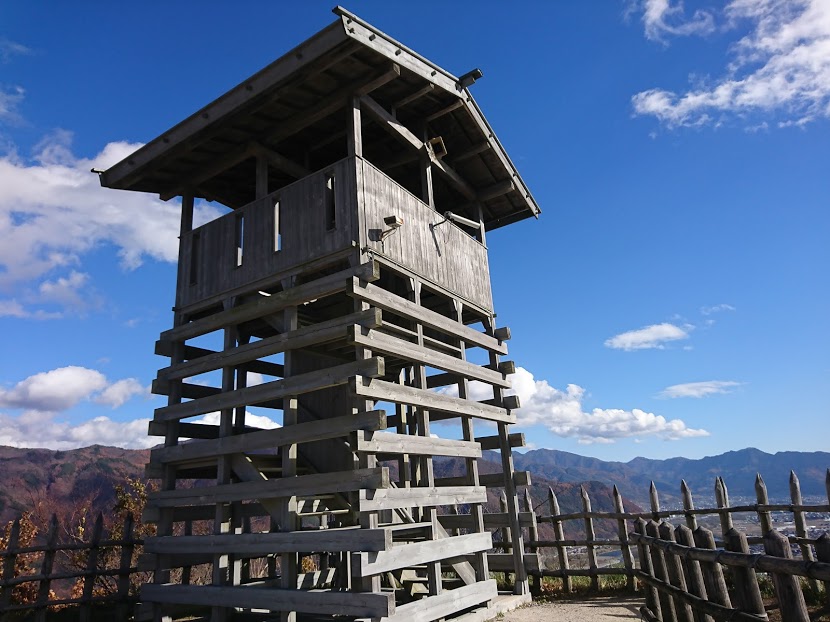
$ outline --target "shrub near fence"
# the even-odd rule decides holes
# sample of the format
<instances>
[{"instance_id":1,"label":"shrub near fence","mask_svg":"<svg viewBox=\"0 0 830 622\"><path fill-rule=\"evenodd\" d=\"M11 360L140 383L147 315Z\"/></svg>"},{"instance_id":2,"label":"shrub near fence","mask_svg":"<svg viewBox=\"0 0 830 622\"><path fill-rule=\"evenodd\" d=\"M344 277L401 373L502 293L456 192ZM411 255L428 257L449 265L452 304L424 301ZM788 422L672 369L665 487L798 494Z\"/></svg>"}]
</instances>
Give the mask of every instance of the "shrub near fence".
<instances>
[{"instance_id":1,"label":"shrub near fence","mask_svg":"<svg viewBox=\"0 0 830 622\"><path fill-rule=\"evenodd\" d=\"M73 538L68 542L60 540L61 532L57 517L53 516L44 539L39 539L28 514L9 524L0 543L0 558L2 562L2 574L0 578L0 616L2 620L13 619L15 613L34 613L34 620L44 621L49 610L78 605L81 620L91 620L96 607L104 605L112 606L118 619L127 619L137 598L135 587L130 585L138 570L133 564L134 552L144 542L136 536L132 514L127 514L123 525L119 525L120 537L116 540L104 531L103 517L100 513L86 539ZM69 583L68 595L58 596L52 588L59 582Z\"/></svg>"}]
</instances>

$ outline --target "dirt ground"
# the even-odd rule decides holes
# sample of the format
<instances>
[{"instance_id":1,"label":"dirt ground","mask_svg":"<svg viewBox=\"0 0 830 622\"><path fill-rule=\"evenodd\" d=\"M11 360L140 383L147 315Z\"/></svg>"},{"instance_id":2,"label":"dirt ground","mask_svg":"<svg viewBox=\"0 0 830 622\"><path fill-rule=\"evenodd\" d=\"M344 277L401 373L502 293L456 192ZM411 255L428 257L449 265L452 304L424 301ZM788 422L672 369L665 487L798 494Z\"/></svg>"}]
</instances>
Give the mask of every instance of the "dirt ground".
<instances>
[{"instance_id":1,"label":"dirt ground","mask_svg":"<svg viewBox=\"0 0 830 622\"><path fill-rule=\"evenodd\" d=\"M502 622L619 622L623 620L640 620L639 609L643 603L641 598L612 596L614 597L596 597L584 600L570 599L538 603L509 612L499 619Z\"/></svg>"}]
</instances>

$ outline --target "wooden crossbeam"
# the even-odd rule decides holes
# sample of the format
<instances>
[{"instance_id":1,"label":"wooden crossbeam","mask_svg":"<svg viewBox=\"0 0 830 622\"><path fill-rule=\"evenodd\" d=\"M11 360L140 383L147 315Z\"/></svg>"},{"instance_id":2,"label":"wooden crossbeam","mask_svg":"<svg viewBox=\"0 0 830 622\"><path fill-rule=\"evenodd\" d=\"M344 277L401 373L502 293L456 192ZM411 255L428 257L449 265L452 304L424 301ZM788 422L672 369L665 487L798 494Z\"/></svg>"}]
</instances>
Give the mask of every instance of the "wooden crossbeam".
<instances>
[{"instance_id":1,"label":"wooden crossbeam","mask_svg":"<svg viewBox=\"0 0 830 622\"><path fill-rule=\"evenodd\" d=\"M430 153L430 161L437 171L448 181L466 198L471 201L477 199L477 191L468 182L447 163Z\"/></svg>"},{"instance_id":2,"label":"wooden crossbeam","mask_svg":"<svg viewBox=\"0 0 830 622\"><path fill-rule=\"evenodd\" d=\"M486 502L486 488L481 486L477 487L464 486L462 487L437 487L391 488L371 490L361 490L359 494L359 511L366 512L404 508L421 507L434 507L444 505L460 505Z\"/></svg>"},{"instance_id":3,"label":"wooden crossbeam","mask_svg":"<svg viewBox=\"0 0 830 622\"><path fill-rule=\"evenodd\" d=\"M425 86L410 94L398 100L392 104L392 110L395 111L419 99L424 96L433 92L435 88L434 84L430 83Z\"/></svg>"},{"instance_id":4,"label":"wooden crossbeam","mask_svg":"<svg viewBox=\"0 0 830 622\"><path fill-rule=\"evenodd\" d=\"M358 434L357 443L357 450L360 452L386 454L401 454L435 456L469 457L474 458L481 458L481 449L477 443L448 439L435 438L384 432L365 432Z\"/></svg>"},{"instance_id":5,"label":"wooden crossbeam","mask_svg":"<svg viewBox=\"0 0 830 622\"><path fill-rule=\"evenodd\" d=\"M251 142L249 148L253 154L263 156L271 166L288 174L296 179L300 179L311 174L311 171L271 148L265 146L257 142Z\"/></svg>"},{"instance_id":6,"label":"wooden crossbeam","mask_svg":"<svg viewBox=\"0 0 830 622\"><path fill-rule=\"evenodd\" d=\"M419 151L424 148L424 143L419 139L407 128L381 106L378 102L368 95L364 95L360 97L361 107L373 117L378 122L381 127L406 146L416 151Z\"/></svg>"},{"instance_id":7,"label":"wooden crossbeam","mask_svg":"<svg viewBox=\"0 0 830 622\"><path fill-rule=\"evenodd\" d=\"M353 556L353 569L362 577L372 576L385 572L467 555L492 548L492 537L490 532L456 536L435 540L396 545L382 551L372 552L360 552Z\"/></svg>"}]
</instances>

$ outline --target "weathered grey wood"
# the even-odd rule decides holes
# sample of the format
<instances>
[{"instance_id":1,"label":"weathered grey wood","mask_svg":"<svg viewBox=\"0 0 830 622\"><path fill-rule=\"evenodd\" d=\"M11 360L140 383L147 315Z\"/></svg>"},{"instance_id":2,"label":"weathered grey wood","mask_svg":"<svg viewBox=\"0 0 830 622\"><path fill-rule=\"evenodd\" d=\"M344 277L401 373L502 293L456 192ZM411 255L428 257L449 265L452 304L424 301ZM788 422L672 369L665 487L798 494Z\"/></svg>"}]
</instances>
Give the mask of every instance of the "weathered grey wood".
<instances>
[{"instance_id":1,"label":"weathered grey wood","mask_svg":"<svg viewBox=\"0 0 830 622\"><path fill-rule=\"evenodd\" d=\"M660 511L660 507L658 494L656 486L654 482L655 481L651 481L649 489L650 508L653 515L654 521L658 520L658 515Z\"/></svg>"},{"instance_id":2,"label":"weathered grey wood","mask_svg":"<svg viewBox=\"0 0 830 622\"><path fill-rule=\"evenodd\" d=\"M591 501L585 488L581 484L580 491L583 511L587 514L584 521L586 540L592 541L596 539L593 521L589 514L592 510L591 505ZM597 564L596 551L593 545L586 545L589 569L594 570L598 567ZM591 580L591 590L599 591L599 584L598 577L592 575Z\"/></svg>"},{"instance_id":3,"label":"weathered grey wood","mask_svg":"<svg viewBox=\"0 0 830 622\"><path fill-rule=\"evenodd\" d=\"M51 579L55 556L57 551L59 532L59 527L57 517L54 513L50 520L46 538L46 547L40 569L40 573L43 578L40 581L35 604L37 608L35 618L37 622L45 622L47 615L47 605L50 597ZM129 562L126 567L129 568ZM125 531L125 534L130 533Z\"/></svg>"},{"instance_id":4,"label":"weathered grey wood","mask_svg":"<svg viewBox=\"0 0 830 622\"><path fill-rule=\"evenodd\" d=\"M160 603L195 605L213 605L220 602L225 607L232 607L262 609L273 611L292 611L315 614L378 617L392 615L395 610L393 593L356 593L318 590L306 591L291 589L283 589L253 585L228 587L215 586L173 585L148 584L142 587L141 596L143 600Z\"/></svg>"},{"instance_id":5,"label":"weathered grey wood","mask_svg":"<svg viewBox=\"0 0 830 622\"><path fill-rule=\"evenodd\" d=\"M359 379L351 382L352 393L356 396L364 397L376 400L415 405L433 411L447 412L456 416L465 415L498 422L515 423L515 416L505 409L470 400L461 399L437 393L424 389L419 389L375 379L368 383Z\"/></svg>"},{"instance_id":6,"label":"weathered grey wood","mask_svg":"<svg viewBox=\"0 0 830 622\"><path fill-rule=\"evenodd\" d=\"M475 441L480 444L483 451L498 450L500 445L500 440L498 435L476 437ZM512 433L507 436L511 447L524 447L526 444L524 433Z\"/></svg>"},{"instance_id":7,"label":"weathered grey wood","mask_svg":"<svg viewBox=\"0 0 830 622\"><path fill-rule=\"evenodd\" d=\"M352 557L352 563L357 565L357 572L364 577L402 568L406 568L484 551L492 547L491 535L487 532L470 534L420 542L395 545L384 551L358 553Z\"/></svg>"},{"instance_id":8,"label":"weathered grey wood","mask_svg":"<svg viewBox=\"0 0 830 622\"><path fill-rule=\"evenodd\" d=\"M151 492L149 498L157 507L174 507L186 504L224 503L254 499L282 498L292 496L311 496L328 493L383 489L390 487L388 468L358 469L348 472L323 473L255 482L244 482L197 488Z\"/></svg>"},{"instance_id":9,"label":"weathered grey wood","mask_svg":"<svg viewBox=\"0 0 830 622\"><path fill-rule=\"evenodd\" d=\"M680 559L683 567L683 572L689 593L703 601L707 601L707 595L700 563L696 560L685 558ZM675 530L675 540L684 547L695 548L694 538L692 529L685 525L679 525ZM708 614L702 612L698 609L694 609L693 614L696 622L712 622L713 618Z\"/></svg>"},{"instance_id":10,"label":"weathered grey wood","mask_svg":"<svg viewBox=\"0 0 830 622\"><path fill-rule=\"evenodd\" d=\"M388 112L375 100L370 95L365 95L360 98L362 108L372 116L377 121L381 128L387 131L404 145L416 151L419 151L424 148L424 143L411 131Z\"/></svg>"},{"instance_id":11,"label":"weathered grey wood","mask_svg":"<svg viewBox=\"0 0 830 622\"><path fill-rule=\"evenodd\" d=\"M785 622L809 622L809 616L804 598L798 578L794 576L773 573L772 578L777 596L782 619ZM767 554L789 560L792 556L789 541L781 534L774 530L770 530L764 537L764 547Z\"/></svg>"},{"instance_id":12,"label":"weathered grey wood","mask_svg":"<svg viewBox=\"0 0 830 622\"><path fill-rule=\"evenodd\" d=\"M479 481L480 485L490 488L502 488L504 485L504 474L500 473L493 473L491 474L479 474ZM438 486L460 486L468 483L466 476L436 478L434 483ZM530 486L531 482L530 471L516 471L513 476L514 483L517 487L522 486Z\"/></svg>"},{"instance_id":13,"label":"weathered grey wood","mask_svg":"<svg viewBox=\"0 0 830 622\"><path fill-rule=\"evenodd\" d=\"M447 528L458 529L470 529L474 528L476 523L474 517L468 514L451 515L449 514L443 514L438 516L439 523ZM484 526L488 529L501 529L509 526L510 522L508 514L503 512L497 513L493 512L483 513L483 518ZM529 512L519 512L519 522L522 527L529 527L533 519Z\"/></svg>"},{"instance_id":14,"label":"weathered grey wood","mask_svg":"<svg viewBox=\"0 0 830 622\"><path fill-rule=\"evenodd\" d=\"M99 544L103 535L103 516L100 512L95 521L89 543L89 549L86 561L86 573L84 577L82 599L80 613L80 618L81 622L90 622L92 619L92 611L91 607L93 592L98 564L99 550Z\"/></svg>"},{"instance_id":15,"label":"weathered grey wood","mask_svg":"<svg viewBox=\"0 0 830 622\"><path fill-rule=\"evenodd\" d=\"M738 608L749 613L764 614L765 610L754 567L736 567L731 568L735 587L735 594ZM745 535L732 528L724 534L725 548L730 551L748 555L749 547Z\"/></svg>"},{"instance_id":16,"label":"weathered grey wood","mask_svg":"<svg viewBox=\"0 0 830 622\"><path fill-rule=\"evenodd\" d=\"M550 518L554 534L555 541L562 542L564 539L564 533L562 521L557 518L561 513L557 498L552 488L548 488L548 496L551 514ZM568 573L569 567L569 561L567 549L563 544L557 544L557 551L559 566L563 573L562 581L563 585L563 591L569 594L572 590L572 582Z\"/></svg>"},{"instance_id":17,"label":"weathered grey wood","mask_svg":"<svg viewBox=\"0 0 830 622\"><path fill-rule=\"evenodd\" d=\"M488 556L488 563L492 571L499 571L511 573L515 571L515 562L513 554L509 553L499 553L495 554L491 553ZM530 572L540 572L540 562L538 554L534 553L526 553L522 555L523 563L523 567Z\"/></svg>"},{"instance_id":18,"label":"weathered grey wood","mask_svg":"<svg viewBox=\"0 0 830 622\"><path fill-rule=\"evenodd\" d=\"M622 561L627 574L627 588L633 591L636 587L634 582L633 569L634 569L631 548L628 539L626 524L624 519L618 517L617 521L618 535L620 546ZM612 490L615 512L622 515L625 511L622 496L615 484Z\"/></svg>"},{"instance_id":19,"label":"weathered grey wood","mask_svg":"<svg viewBox=\"0 0 830 622\"><path fill-rule=\"evenodd\" d=\"M815 545L816 555L819 562L830 564L830 535L825 531L817 540ZM830 605L830 581L824 581L825 600L828 605Z\"/></svg>"},{"instance_id":20,"label":"weathered grey wood","mask_svg":"<svg viewBox=\"0 0 830 622\"><path fill-rule=\"evenodd\" d=\"M759 509L761 506L769 504L769 500L766 485L760 473L756 474L755 486L756 496L759 506L757 513L762 537L772 530L772 522L770 512Z\"/></svg>"},{"instance_id":21,"label":"weathered grey wood","mask_svg":"<svg viewBox=\"0 0 830 622\"><path fill-rule=\"evenodd\" d=\"M272 553L321 551L334 552L384 551L392 548L392 531L387 529L370 529L342 528L307 531L183 536L154 537L146 539L144 546L146 552L160 554L219 553L233 553L241 555L256 555Z\"/></svg>"},{"instance_id":22,"label":"weathered grey wood","mask_svg":"<svg viewBox=\"0 0 830 622\"><path fill-rule=\"evenodd\" d=\"M721 509L719 513L722 533L725 539L727 533L733 528L733 523L731 514L728 510L730 504L729 503L728 491L725 482L722 477L717 477L715 481L715 496L717 507Z\"/></svg>"},{"instance_id":23,"label":"weathered grey wood","mask_svg":"<svg viewBox=\"0 0 830 622\"><path fill-rule=\"evenodd\" d=\"M208 413L223 409L257 404L286 396L302 394L348 383L352 378L361 376L374 377L384 375L384 362L380 356L365 360L348 363L330 368L304 374L300 374L250 387L234 390L229 390L207 397L156 409L154 416L157 421L169 421Z\"/></svg>"},{"instance_id":24,"label":"weathered grey wood","mask_svg":"<svg viewBox=\"0 0 830 622\"><path fill-rule=\"evenodd\" d=\"M791 470L790 475L789 484L791 499L794 506L793 511L793 521L797 538L803 539L808 537L808 531L806 519L804 512L796 508L803 504L799 480L794 470ZM812 548L809 544L799 543L802 559L806 562L816 561ZM809 584L814 593L818 593L820 588L818 582L814 580L808 579Z\"/></svg>"},{"instance_id":25,"label":"weathered grey wood","mask_svg":"<svg viewBox=\"0 0 830 622\"><path fill-rule=\"evenodd\" d=\"M664 556L663 551L657 547L648 547L648 554L650 555L654 578L666 585L670 585L666 563ZM658 590L659 609L662 615L663 622L677 622L677 617L674 605L674 601L668 590ZM646 534L652 538L659 539L660 537L658 523L651 519L646 525Z\"/></svg>"},{"instance_id":26,"label":"weathered grey wood","mask_svg":"<svg viewBox=\"0 0 830 622\"><path fill-rule=\"evenodd\" d=\"M688 591L686 579L683 567L678 557L672 553L670 548L663 554L667 572L668 583L684 593ZM680 622L693 622L693 617L692 610L688 603L681 599L673 597L675 614ZM661 540L671 543L675 542L674 530L671 524L664 521L659 524L658 529L659 536Z\"/></svg>"},{"instance_id":27,"label":"weathered grey wood","mask_svg":"<svg viewBox=\"0 0 830 622\"><path fill-rule=\"evenodd\" d=\"M416 488L379 489L372 491L360 490L359 506L360 512L367 512L412 507L432 507L457 504L482 503L486 501L486 487L435 487L431 488L420 487Z\"/></svg>"},{"instance_id":28,"label":"weathered grey wood","mask_svg":"<svg viewBox=\"0 0 830 622\"><path fill-rule=\"evenodd\" d=\"M353 279L348 289L349 294L384 310L399 314L430 328L461 338L470 345L475 345L500 354L507 354L507 347L492 337L466 326L462 326L448 318L428 309L419 306L398 296L369 283L362 283L357 279Z\"/></svg>"},{"instance_id":29,"label":"weathered grey wood","mask_svg":"<svg viewBox=\"0 0 830 622\"><path fill-rule=\"evenodd\" d=\"M650 553L647 546L639 539L637 543L638 556L640 564L640 573L637 578L643 579L643 575L649 577L656 577ZM662 616L657 589L650 583L646 583L645 596L646 606L654 615L655 619L661 620ZM642 517L638 517L634 523L634 530L636 534L642 535L646 535L646 522Z\"/></svg>"},{"instance_id":30,"label":"weathered grey wood","mask_svg":"<svg viewBox=\"0 0 830 622\"><path fill-rule=\"evenodd\" d=\"M447 617L454 613L467 609L496 598L497 594L497 588L496 581L491 579L451 590L447 590L437 595L433 595L397 607L394 618L383 619L379 622L429 622Z\"/></svg>"},{"instance_id":31,"label":"weathered grey wood","mask_svg":"<svg viewBox=\"0 0 830 622\"><path fill-rule=\"evenodd\" d=\"M17 550L19 549L20 519L18 518L13 522L10 530L5 553L4 558L2 582L2 591L0 591L0 611L6 611L11 604L13 580L15 577L15 568L17 556Z\"/></svg>"},{"instance_id":32,"label":"weathered grey wood","mask_svg":"<svg viewBox=\"0 0 830 622\"><path fill-rule=\"evenodd\" d=\"M692 512L694 509L694 504L691 490L685 480L681 480L681 495L683 500L683 504L685 512L686 524L689 529L693 532L697 527L696 515Z\"/></svg>"},{"instance_id":33,"label":"weathered grey wood","mask_svg":"<svg viewBox=\"0 0 830 622\"><path fill-rule=\"evenodd\" d=\"M357 451L370 453L423 455L436 456L467 457L476 458L481 457L481 451L479 443L437 438L422 437L384 432L365 432L357 437Z\"/></svg>"}]
</instances>

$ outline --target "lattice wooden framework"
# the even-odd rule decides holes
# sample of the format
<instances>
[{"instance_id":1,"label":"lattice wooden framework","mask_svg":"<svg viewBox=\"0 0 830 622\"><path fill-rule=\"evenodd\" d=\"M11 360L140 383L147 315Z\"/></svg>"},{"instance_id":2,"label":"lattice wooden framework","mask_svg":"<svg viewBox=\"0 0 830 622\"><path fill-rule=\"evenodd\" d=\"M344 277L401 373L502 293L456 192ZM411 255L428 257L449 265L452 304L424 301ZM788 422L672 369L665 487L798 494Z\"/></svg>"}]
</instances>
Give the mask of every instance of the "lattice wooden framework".
<instances>
[{"instance_id":1,"label":"lattice wooden framework","mask_svg":"<svg viewBox=\"0 0 830 622\"><path fill-rule=\"evenodd\" d=\"M508 434L519 400L506 394L514 364L503 360L510 331L495 326L484 231L539 214L539 210L466 88L480 73L458 79L339 7L335 23L101 175L103 186L183 197L175 325L156 342L156 353L171 359L154 382L154 392L168 396L168 405L156 410L149 432L163 438L163 446L152 451L148 472L162 481L144 518L157 522L158 536L147 543L144 566L155 571L154 582L141 591L155 618L201 609L214 620L236 617L307 619L484 620L528 597L516 484L527 482L526 474L514 474L511 452L521 436ZM217 200L232 209L217 220L192 228L195 199ZM508 510L491 521L484 512L488 486L505 490ZM503 473L480 477L477 462L484 448L500 452ZM491 569L515 573L515 598L500 600ZM436 477L434 458L457 458L453 477ZM513 546L493 554L492 528L507 532ZM282 425L270 430L255 425L264 412ZM205 533L183 533L182 524L203 520ZM197 569L209 575L209 586L194 581Z\"/></svg>"}]
</instances>

